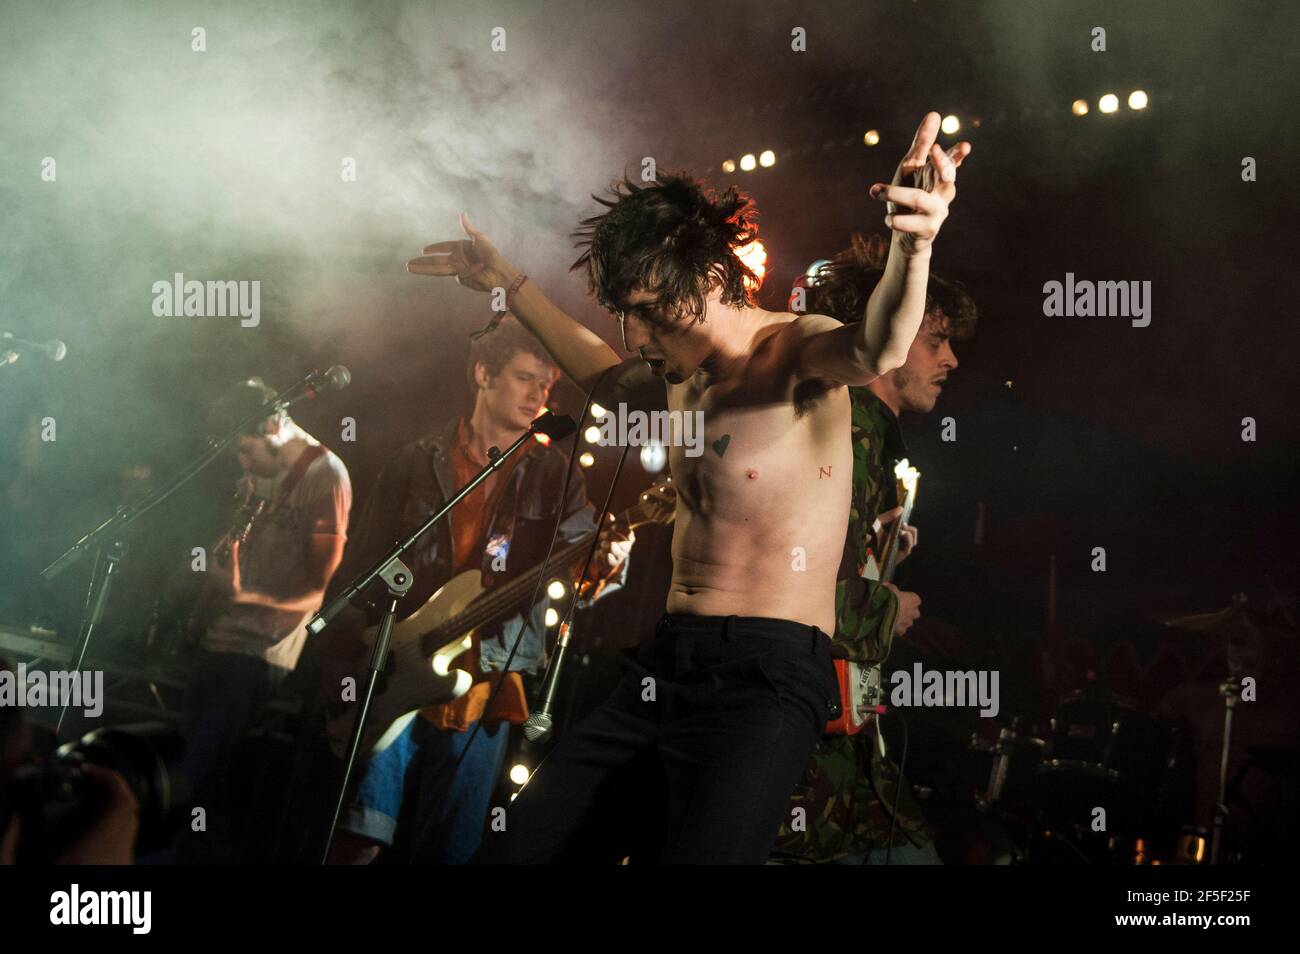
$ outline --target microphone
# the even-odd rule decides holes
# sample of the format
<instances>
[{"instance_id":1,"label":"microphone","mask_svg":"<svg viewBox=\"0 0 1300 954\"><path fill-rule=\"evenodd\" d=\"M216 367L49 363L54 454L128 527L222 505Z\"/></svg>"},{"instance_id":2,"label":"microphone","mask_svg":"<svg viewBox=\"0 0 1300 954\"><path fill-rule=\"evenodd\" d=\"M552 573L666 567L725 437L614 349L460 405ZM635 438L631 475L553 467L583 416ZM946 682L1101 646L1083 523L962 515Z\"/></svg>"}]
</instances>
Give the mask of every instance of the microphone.
<instances>
[{"instance_id":1,"label":"microphone","mask_svg":"<svg viewBox=\"0 0 1300 954\"><path fill-rule=\"evenodd\" d=\"M28 340L17 336L10 332L0 332L0 339L11 341L22 349L43 354L51 360L56 362L61 361L65 358L67 351L66 345L63 341L56 339L43 343Z\"/></svg>"},{"instance_id":2,"label":"microphone","mask_svg":"<svg viewBox=\"0 0 1300 954\"><path fill-rule=\"evenodd\" d=\"M342 365L334 365L324 371L314 369L286 391L282 392L280 404L285 409L306 401L314 400L324 392L341 390L350 384L351 376L350 371Z\"/></svg>"},{"instance_id":3,"label":"microphone","mask_svg":"<svg viewBox=\"0 0 1300 954\"><path fill-rule=\"evenodd\" d=\"M341 390L349 385L351 378L350 370L341 365L334 365L324 371L313 370L289 389L283 392L276 404L280 410L287 410L306 401L312 401L324 392Z\"/></svg>"},{"instance_id":4,"label":"microphone","mask_svg":"<svg viewBox=\"0 0 1300 954\"><path fill-rule=\"evenodd\" d=\"M553 441L559 441L576 432L577 428L576 422L569 415L557 415L549 411L532 421L529 429L536 434L541 434Z\"/></svg>"},{"instance_id":5,"label":"microphone","mask_svg":"<svg viewBox=\"0 0 1300 954\"><path fill-rule=\"evenodd\" d=\"M551 734L553 723L552 709L554 704L559 675L569 645L569 628L566 622L561 624L555 651L544 677L538 706L532 711L523 726L523 734L528 741L535 744L545 741Z\"/></svg>"},{"instance_id":6,"label":"microphone","mask_svg":"<svg viewBox=\"0 0 1300 954\"><path fill-rule=\"evenodd\" d=\"M523 727L523 734L530 743L536 744L548 738L552 730L552 717L549 711L531 712Z\"/></svg>"},{"instance_id":7,"label":"microphone","mask_svg":"<svg viewBox=\"0 0 1300 954\"><path fill-rule=\"evenodd\" d=\"M344 366L335 364L323 372L315 370L308 375L303 382L308 400L313 399L317 394L328 391L341 390L349 386L351 379L350 371Z\"/></svg>"}]
</instances>

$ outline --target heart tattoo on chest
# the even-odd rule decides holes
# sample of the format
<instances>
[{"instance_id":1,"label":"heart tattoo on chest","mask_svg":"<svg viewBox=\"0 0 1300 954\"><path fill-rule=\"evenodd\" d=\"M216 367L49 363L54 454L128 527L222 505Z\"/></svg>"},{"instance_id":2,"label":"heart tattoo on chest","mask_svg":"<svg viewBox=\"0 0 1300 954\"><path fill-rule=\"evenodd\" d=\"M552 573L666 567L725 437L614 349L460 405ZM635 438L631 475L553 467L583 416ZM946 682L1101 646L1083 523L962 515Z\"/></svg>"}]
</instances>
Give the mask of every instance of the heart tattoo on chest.
<instances>
[{"instance_id":1,"label":"heart tattoo on chest","mask_svg":"<svg viewBox=\"0 0 1300 954\"><path fill-rule=\"evenodd\" d=\"M730 438L730 434L725 434L720 438L713 441L711 446L720 458L724 456L726 450L729 444Z\"/></svg>"}]
</instances>

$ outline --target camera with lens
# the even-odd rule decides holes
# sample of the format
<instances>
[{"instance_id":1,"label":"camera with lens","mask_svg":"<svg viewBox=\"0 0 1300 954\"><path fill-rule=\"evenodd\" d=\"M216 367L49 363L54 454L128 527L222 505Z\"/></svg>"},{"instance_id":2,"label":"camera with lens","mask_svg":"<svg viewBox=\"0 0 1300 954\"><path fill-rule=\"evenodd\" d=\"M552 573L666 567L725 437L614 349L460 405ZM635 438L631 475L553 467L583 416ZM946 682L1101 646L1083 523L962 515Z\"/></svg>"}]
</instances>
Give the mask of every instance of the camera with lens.
<instances>
[{"instance_id":1,"label":"camera with lens","mask_svg":"<svg viewBox=\"0 0 1300 954\"><path fill-rule=\"evenodd\" d=\"M162 723L142 723L101 728L59 747L49 758L17 767L0 806L0 833L7 829L12 816L18 816L20 826L15 861L19 864L48 865L73 846L105 810L107 797L100 783L82 770L88 762L120 773L141 807L136 852L141 853L165 847L179 827L192 800L191 784L179 765L185 741L175 728Z\"/></svg>"}]
</instances>

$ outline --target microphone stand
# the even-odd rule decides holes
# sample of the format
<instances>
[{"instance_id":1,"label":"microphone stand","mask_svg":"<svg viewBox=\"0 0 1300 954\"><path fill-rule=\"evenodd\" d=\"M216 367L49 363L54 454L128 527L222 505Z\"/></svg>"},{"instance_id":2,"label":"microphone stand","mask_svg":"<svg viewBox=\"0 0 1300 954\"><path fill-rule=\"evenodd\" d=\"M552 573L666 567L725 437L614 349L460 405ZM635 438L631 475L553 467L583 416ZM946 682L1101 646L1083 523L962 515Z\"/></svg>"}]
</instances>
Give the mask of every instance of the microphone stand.
<instances>
[{"instance_id":1,"label":"microphone stand","mask_svg":"<svg viewBox=\"0 0 1300 954\"><path fill-rule=\"evenodd\" d=\"M596 525L596 531L579 575L564 617L558 627L556 646L547 667L539 693L539 705L530 714L523 727L524 736L530 743L539 744L549 739L553 726L553 708L561 670L568 653L572 630L572 623L579 600L579 591L589 573L600 542L600 536L627 454L626 445L617 464Z\"/></svg>"},{"instance_id":2,"label":"microphone stand","mask_svg":"<svg viewBox=\"0 0 1300 954\"><path fill-rule=\"evenodd\" d=\"M72 671L80 670L84 662L92 635L101 622L118 566L125 559L128 549L127 531L136 522L204 470L244 432L269 417L315 395L312 384L318 375L314 374L278 393L272 400L242 419L222 439L209 441L208 448L179 473L170 483L133 504L120 506L109 518L87 533L39 574L47 582L51 581L84 555L93 550L95 555L88 591L79 622L77 647ZM70 700L65 699L56 726L56 735L61 738Z\"/></svg>"},{"instance_id":3,"label":"microphone stand","mask_svg":"<svg viewBox=\"0 0 1300 954\"><path fill-rule=\"evenodd\" d=\"M398 603L413 585L413 573L401 560L402 554L439 522L474 489L502 466L502 464L539 433L557 441L577 430L572 418L548 413L534 420L528 429L503 452L494 447L488 450L489 461L476 476L453 495L440 510L404 538L398 541L388 553L346 586L340 595L307 622L307 632L317 636L377 579L382 579L388 588L388 597L368 663L365 691L352 726L342 778L338 787L334 809L321 856L321 865L326 863L344 807L366 722L379 676L386 667L391 633L395 623Z\"/></svg>"}]
</instances>

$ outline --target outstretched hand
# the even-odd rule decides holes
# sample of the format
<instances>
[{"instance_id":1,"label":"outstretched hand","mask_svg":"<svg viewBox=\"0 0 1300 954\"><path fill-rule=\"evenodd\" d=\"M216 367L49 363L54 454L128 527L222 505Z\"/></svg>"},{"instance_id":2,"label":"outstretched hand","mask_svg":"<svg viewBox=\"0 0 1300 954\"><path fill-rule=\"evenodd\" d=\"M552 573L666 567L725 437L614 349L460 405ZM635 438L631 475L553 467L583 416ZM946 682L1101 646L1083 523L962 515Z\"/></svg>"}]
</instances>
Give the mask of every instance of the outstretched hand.
<instances>
[{"instance_id":1,"label":"outstretched hand","mask_svg":"<svg viewBox=\"0 0 1300 954\"><path fill-rule=\"evenodd\" d=\"M439 242L425 247L423 256L408 261L407 270L414 274L434 276L454 276L460 285L480 291L490 291L495 288L508 286L520 272L506 260L486 236L472 227L466 214L462 212L459 221L468 239Z\"/></svg>"},{"instance_id":2,"label":"outstretched hand","mask_svg":"<svg viewBox=\"0 0 1300 954\"><path fill-rule=\"evenodd\" d=\"M969 142L961 141L945 152L936 142L941 122L938 112L930 112L925 116L917 130L909 150L898 166L891 184L876 183L870 189L870 197L887 203L886 226L899 237L903 252L910 255L928 250L948 214L948 207L955 198L957 169L973 149Z\"/></svg>"}]
</instances>

